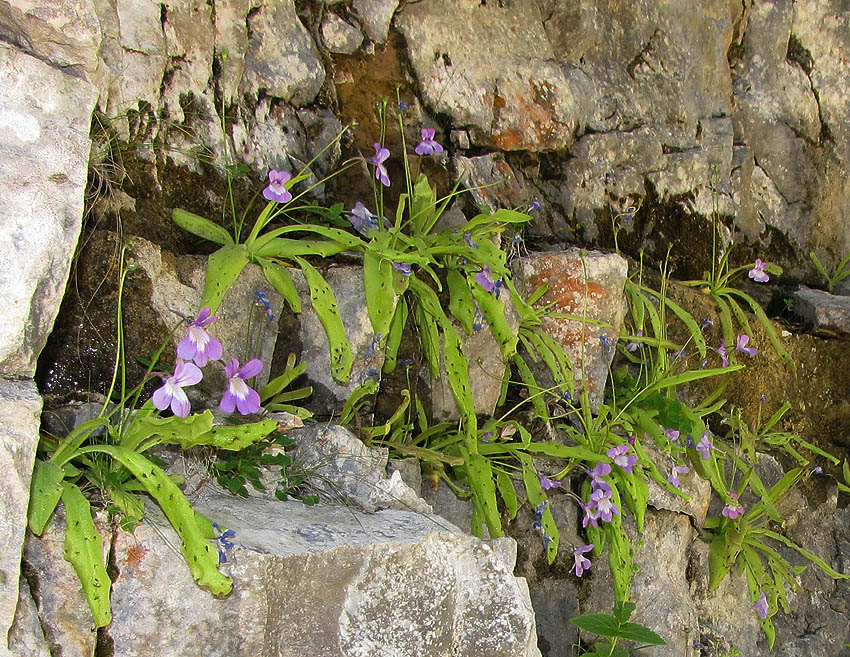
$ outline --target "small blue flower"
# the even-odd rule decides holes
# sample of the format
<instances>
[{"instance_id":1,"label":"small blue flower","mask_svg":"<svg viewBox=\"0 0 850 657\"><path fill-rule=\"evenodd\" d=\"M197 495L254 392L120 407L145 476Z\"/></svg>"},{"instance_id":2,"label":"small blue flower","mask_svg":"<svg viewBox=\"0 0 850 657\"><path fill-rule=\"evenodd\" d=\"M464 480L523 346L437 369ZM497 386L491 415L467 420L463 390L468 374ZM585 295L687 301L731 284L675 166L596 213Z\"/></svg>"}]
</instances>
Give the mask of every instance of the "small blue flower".
<instances>
[{"instance_id":1,"label":"small blue flower","mask_svg":"<svg viewBox=\"0 0 850 657\"><path fill-rule=\"evenodd\" d=\"M637 210L634 206L628 206L625 210L621 215L624 221L628 222L632 221L634 217Z\"/></svg>"},{"instance_id":2,"label":"small blue flower","mask_svg":"<svg viewBox=\"0 0 850 657\"><path fill-rule=\"evenodd\" d=\"M764 404L765 402L765 395L766 394L762 393L759 398L759 402L760 404Z\"/></svg>"},{"instance_id":3,"label":"small blue flower","mask_svg":"<svg viewBox=\"0 0 850 657\"><path fill-rule=\"evenodd\" d=\"M467 245L471 248L479 248L479 245L474 241L473 241L470 233L464 233L464 239Z\"/></svg>"},{"instance_id":4,"label":"small blue flower","mask_svg":"<svg viewBox=\"0 0 850 657\"><path fill-rule=\"evenodd\" d=\"M275 317L271 309L271 303L267 295L261 290L258 289L253 292L256 298L255 304L263 308L267 319L270 323L273 321Z\"/></svg>"},{"instance_id":5,"label":"small blue flower","mask_svg":"<svg viewBox=\"0 0 850 657\"><path fill-rule=\"evenodd\" d=\"M529 206L528 210L529 212L534 211L540 211L542 208L542 206L537 198L534 198Z\"/></svg>"},{"instance_id":6,"label":"small blue flower","mask_svg":"<svg viewBox=\"0 0 850 657\"><path fill-rule=\"evenodd\" d=\"M366 351L366 353L363 358L364 360L368 360L374 357L375 353L375 349L380 342L383 337L382 333L376 333Z\"/></svg>"},{"instance_id":7,"label":"small blue flower","mask_svg":"<svg viewBox=\"0 0 850 657\"><path fill-rule=\"evenodd\" d=\"M410 104L404 100L400 100L398 104L399 110L402 112L406 111L410 108Z\"/></svg>"},{"instance_id":8,"label":"small blue flower","mask_svg":"<svg viewBox=\"0 0 850 657\"><path fill-rule=\"evenodd\" d=\"M599 337L604 349L607 351L611 348L611 342L610 338L606 335L601 333Z\"/></svg>"},{"instance_id":9,"label":"small blue flower","mask_svg":"<svg viewBox=\"0 0 850 657\"><path fill-rule=\"evenodd\" d=\"M214 522L212 525L215 535L215 539L218 545L219 559L220 564L227 563L227 557L226 552L234 548L234 543L228 539L235 537L235 531L231 529L222 532L222 531L218 524Z\"/></svg>"},{"instance_id":10,"label":"small blue flower","mask_svg":"<svg viewBox=\"0 0 850 657\"><path fill-rule=\"evenodd\" d=\"M400 272L404 276L410 276L412 273L412 271L410 263L404 262L396 262L392 264L393 269Z\"/></svg>"}]
</instances>

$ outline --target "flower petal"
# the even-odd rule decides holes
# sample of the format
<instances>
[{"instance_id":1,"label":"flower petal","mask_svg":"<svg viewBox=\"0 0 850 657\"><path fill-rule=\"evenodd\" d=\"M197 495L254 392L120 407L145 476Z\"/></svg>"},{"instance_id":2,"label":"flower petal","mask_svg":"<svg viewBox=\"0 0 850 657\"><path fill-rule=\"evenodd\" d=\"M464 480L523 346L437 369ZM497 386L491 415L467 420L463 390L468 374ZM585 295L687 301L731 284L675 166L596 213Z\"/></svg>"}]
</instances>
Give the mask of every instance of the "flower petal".
<instances>
[{"instance_id":1,"label":"flower petal","mask_svg":"<svg viewBox=\"0 0 850 657\"><path fill-rule=\"evenodd\" d=\"M261 360L255 358L245 364L239 371L238 376L243 379L248 379L254 377L262 371L263 365Z\"/></svg>"}]
</instances>

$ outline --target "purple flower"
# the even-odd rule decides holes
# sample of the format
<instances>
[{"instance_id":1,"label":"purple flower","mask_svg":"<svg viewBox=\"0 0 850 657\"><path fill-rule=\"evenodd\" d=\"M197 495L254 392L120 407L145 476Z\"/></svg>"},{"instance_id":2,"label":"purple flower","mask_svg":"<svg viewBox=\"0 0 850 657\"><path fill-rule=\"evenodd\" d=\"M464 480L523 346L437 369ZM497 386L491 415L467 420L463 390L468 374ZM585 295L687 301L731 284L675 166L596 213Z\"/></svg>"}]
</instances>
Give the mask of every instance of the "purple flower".
<instances>
[{"instance_id":1,"label":"purple flower","mask_svg":"<svg viewBox=\"0 0 850 657\"><path fill-rule=\"evenodd\" d=\"M714 349L721 357L722 361L722 367L728 367L729 363L727 350L725 344L725 340L721 339L720 345Z\"/></svg>"},{"instance_id":2,"label":"purple flower","mask_svg":"<svg viewBox=\"0 0 850 657\"><path fill-rule=\"evenodd\" d=\"M479 248L478 244L472 240L471 235L470 233L464 233L464 239L467 245L471 248Z\"/></svg>"},{"instance_id":3,"label":"purple flower","mask_svg":"<svg viewBox=\"0 0 850 657\"><path fill-rule=\"evenodd\" d=\"M630 222L634 217L637 210L636 206L628 206L621 215L625 222Z\"/></svg>"},{"instance_id":4,"label":"purple flower","mask_svg":"<svg viewBox=\"0 0 850 657\"><path fill-rule=\"evenodd\" d=\"M767 263L758 258L757 258L752 269L748 273L748 277L752 279L756 282L769 282L769 276L766 271Z\"/></svg>"},{"instance_id":5,"label":"purple flower","mask_svg":"<svg viewBox=\"0 0 850 657\"><path fill-rule=\"evenodd\" d=\"M599 338L602 345L605 350L610 350L611 346L611 342L610 338L606 335L604 334L600 334Z\"/></svg>"},{"instance_id":6,"label":"purple flower","mask_svg":"<svg viewBox=\"0 0 850 657\"><path fill-rule=\"evenodd\" d=\"M290 172L271 169L269 172L269 185L263 191L263 195L267 200L282 203L287 203L292 199L292 195L284 185L291 179L292 175Z\"/></svg>"},{"instance_id":7,"label":"purple flower","mask_svg":"<svg viewBox=\"0 0 850 657\"><path fill-rule=\"evenodd\" d=\"M485 265L476 275L474 279L483 289L489 293L492 293L496 288L496 281L491 277L492 273L490 267Z\"/></svg>"},{"instance_id":8,"label":"purple flower","mask_svg":"<svg viewBox=\"0 0 850 657\"><path fill-rule=\"evenodd\" d=\"M679 440L680 435L680 431L673 429L666 429L665 434L669 440L674 442Z\"/></svg>"},{"instance_id":9,"label":"purple flower","mask_svg":"<svg viewBox=\"0 0 850 657\"><path fill-rule=\"evenodd\" d=\"M574 561L574 565L570 570L571 574L573 571L577 577L581 577L585 571L591 568L591 561L582 555L594 549L594 544L592 543L587 545L577 547L573 549Z\"/></svg>"},{"instance_id":10,"label":"purple flower","mask_svg":"<svg viewBox=\"0 0 850 657\"><path fill-rule=\"evenodd\" d=\"M736 337L736 341L735 350L742 352L751 356L757 355L757 349L753 347L748 347L747 344L749 343L750 337L746 334L742 334Z\"/></svg>"},{"instance_id":11,"label":"purple flower","mask_svg":"<svg viewBox=\"0 0 850 657\"><path fill-rule=\"evenodd\" d=\"M222 532L218 524L214 522L212 526L215 533L215 538L218 545L219 559L219 563L223 564L227 562L226 552L234 547L233 541L228 540L235 536L235 531L231 529Z\"/></svg>"},{"instance_id":12,"label":"purple flower","mask_svg":"<svg viewBox=\"0 0 850 657\"><path fill-rule=\"evenodd\" d=\"M205 366L209 360L219 360L222 356L222 344L203 328L216 320L215 316L211 316L209 307L203 307L200 312L197 319L188 322L188 333L178 345L177 350L178 357L185 360L192 360L200 367Z\"/></svg>"},{"instance_id":13,"label":"purple flower","mask_svg":"<svg viewBox=\"0 0 850 657\"><path fill-rule=\"evenodd\" d=\"M634 352L643 346L642 344L634 341L631 341L626 344L625 349L630 352ZM635 337L642 337L644 332L640 329L635 332Z\"/></svg>"},{"instance_id":14,"label":"purple flower","mask_svg":"<svg viewBox=\"0 0 850 657\"><path fill-rule=\"evenodd\" d=\"M738 504L727 503L721 512L721 515L730 519L736 519L745 513L744 507ZM728 496L737 502L738 496L735 492L730 492Z\"/></svg>"},{"instance_id":15,"label":"purple flower","mask_svg":"<svg viewBox=\"0 0 850 657\"><path fill-rule=\"evenodd\" d=\"M529 206L528 210L529 212L536 211L540 211L542 208L542 206L537 198L534 198Z\"/></svg>"},{"instance_id":16,"label":"purple flower","mask_svg":"<svg viewBox=\"0 0 850 657\"><path fill-rule=\"evenodd\" d=\"M370 231L379 229L376 221L377 215L370 212L362 202L358 201L350 212L349 221L358 233L364 236L368 237Z\"/></svg>"},{"instance_id":17,"label":"purple flower","mask_svg":"<svg viewBox=\"0 0 850 657\"><path fill-rule=\"evenodd\" d=\"M398 105L399 109L399 111L403 112L408 110L409 108L410 110L410 104L404 100L400 100Z\"/></svg>"},{"instance_id":18,"label":"purple flower","mask_svg":"<svg viewBox=\"0 0 850 657\"><path fill-rule=\"evenodd\" d=\"M435 129L423 128L421 130L421 140L414 150L419 156L425 156L444 153L444 149L438 142L434 140L435 133Z\"/></svg>"},{"instance_id":19,"label":"purple flower","mask_svg":"<svg viewBox=\"0 0 850 657\"><path fill-rule=\"evenodd\" d=\"M236 407L241 415L246 415L257 412L260 407L260 398L258 393L247 385L244 379L249 379L259 374L263 366L259 359L253 359L249 361L240 369L238 359L232 358L230 364L225 365L225 372L229 380L228 387L220 402L220 408L228 413L232 413Z\"/></svg>"},{"instance_id":20,"label":"purple flower","mask_svg":"<svg viewBox=\"0 0 850 657\"><path fill-rule=\"evenodd\" d=\"M711 450L717 450L716 446L710 441L709 437L710 433L706 429L699 443L697 444L696 449L700 453L703 460L709 459Z\"/></svg>"},{"instance_id":21,"label":"purple flower","mask_svg":"<svg viewBox=\"0 0 850 657\"><path fill-rule=\"evenodd\" d=\"M400 272L404 276L410 276L412 273L412 271L410 263L402 262L394 262L392 265L393 269Z\"/></svg>"},{"instance_id":22,"label":"purple flower","mask_svg":"<svg viewBox=\"0 0 850 657\"><path fill-rule=\"evenodd\" d=\"M481 309L476 301L476 309L475 314L473 320L473 328L475 332L479 332L483 329L483 325L485 318Z\"/></svg>"},{"instance_id":23,"label":"purple flower","mask_svg":"<svg viewBox=\"0 0 850 657\"><path fill-rule=\"evenodd\" d=\"M616 505L612 500L612 494L610 490L604 490L600 488L594 491L591 495L591 502L595 507L595 513L596 519L606 522L610 522L613 515L619 515L619 510Z\"/></svg>"},{"instance_id":24,"label":"purple flower","mask_svg":"<svg viewBox=\"0 0 850 657\"><path fill-rule=\"evenodd\" d=\"M769 610L769 606L767 601L765 592L762 591L760 597L756 603L752 607L754 611L758 614L761 619L766 619L768 615Z\"/></svg>"},{"instance_id":25,"label":"purple flower","mask_svg":"<svg viewBox=\"0 0 850 657\"><path fill-rule=\"evenodd\" d=\"M387 170L383 163L385 161L389 158L390 154L389 150L382 147L380 143L376 142L374 144L375 153L374 157L367 159L367 162L376 166L375 178L381 182L384 186L389 187L390 183Z\"/></svg>"},{"instance_id":26,"label":"purple flower","mask_svg":"<svg viewBox=\"0 0 850 657\"><path fill-rule=\"evenodd\" d=\"M562 482L547 477L543 475L538 475L541 487L545 491L549 490L553 488L559 488L562 486Z\"/></svg>"},{"instance_id":27,"label":"purple flower","mask_svg":"<svg viewBox=\"0 0 850 657\"><path fill-rule=\"evenodd\" d=\"M677 488L680 484L679 477L680 474L687 474L691 470L686 466L674 465L672 469L671 474L668 478L667 481Z\"/></svg>"},{"instance_id":28,"label":"purple flower","mask_svg":"<svg viewBox=\"0 0 850 657\"><path fill-rule=\"evenodd\" d=\"M587 472L591 477L591 484L592 488L610 489L608 485L601 477L609 475L612 469L610 464L604 462L600 462L591 470Z\"/></svg>"},{"instance_id":29,"label":"purple flower","mask_svg":"<svg viewBox=\"0 0 850 657\"><path fill-rule=\"evenodd\" d=\"M613 447L606 452L607 456L613 460L615 464L628 473L632 473L634 467L637 462L637 457L634 455L627 455L630 449L629 445L624 444Z\"/></svg>"},{"instance_id":30,"label":"purple flower","mask_svg":"<svg viewBox=\"0 0 850 657\"><path fill-rule=\"evenodd\" d=\"M170 406L172 413L178 417L186 417L190 409L190 403L182 388L196 384L202 379L202 374L199 368L191 362L186 362L178 358L176 364L174 374L164 380L165 384L153 393L152 398L155 407L160 410L164 410Z\"/></svg>"}]
</instances>

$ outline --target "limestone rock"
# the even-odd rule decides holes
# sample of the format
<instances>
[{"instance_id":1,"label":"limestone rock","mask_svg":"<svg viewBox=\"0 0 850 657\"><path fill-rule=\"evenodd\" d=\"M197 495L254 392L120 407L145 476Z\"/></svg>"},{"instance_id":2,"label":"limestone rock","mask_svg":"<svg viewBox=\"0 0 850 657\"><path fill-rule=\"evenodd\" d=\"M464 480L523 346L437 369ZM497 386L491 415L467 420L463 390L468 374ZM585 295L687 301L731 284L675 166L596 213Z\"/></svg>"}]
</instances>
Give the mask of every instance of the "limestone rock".
<instances>
[{"instance_id":1,"label":"limestone rock","mask_svg":"<svg viewBox=\"0 0 850 657\"><path fill-rule=\"evenodd\" d=\"M388 449L368 447L344 426L311 424L288 433L296 442L297 447L291 454L294 465L307 471L306 485L309 489L320 493L327 499L335 503L349 505L367 512L373 512L380 509L397 509L431 513L433 509L418 494L403 481L399 471L387 474Z\"/></svg>"},{"instance_id":2,"label":"limestone rock","mask_svg":"<svg viewBox=\"0 0 850 657\"><path fill-rule=\"evenodd\" d=\"M394 13L399 4L399 0L353 0L352 5L362 21L365 32L369 39L378 43L384 43L387 39L390 23Z\"/></svg>"},{"instance_id":3,"label":"limestone rock","mask_svg":"<svg viewBox=\"0 0 850 657\"><path fill-rule=\"evenodd\" d=\"M322 24L322 35L326 46L331 53L352 55L360 46L363 40L363 36L359 29L347 22L336 14L332 13L328 13Z\"/></svg>"},{"instance_id":4,"label":"limestone rock","mask_svg":"<svg viewBox=\"0 0 850 657\"><path fill-rule=\"evenodd\" d=\"M538 307L549 306L553 312L583 317L608 324L605 328L571 319L543 317L542 328L563 347L572 365L577 391L586 386L592 406L602 402L610 365L626 310L623 291L628 269L626 261L618 255L595 252L583 252L574 248L566 250L532 254L514 261L512 267L517 288L527 296L543 284L548 284L548 289L538 302Z\"/></svg>"},{"instance_id":5,"label":"limestone rock","mask_svg":"<svg viewBox=\"0 0 850 657\"><path fill-rule=\"evenodd\" d=\"M241 85L242 92L254 95L262 88L270 95L282 99L295 106L309 105L316 97L324 81L325 73L319 53L309 33L299 20L292 0L282 0L272 3L267 3L248 16L249 49L245 59L245 68Z\"/></svg>"},{"instance_id":6,"label":"limestone rock","mask_svg":"<svg viewBox=\"0 0 850 657\"><path fill-rule=\"evenodd\" d=\"M522 150L543 151L565 148L572 143L579 109L574 91L567 82L543 29L543 17L535 3L526 2L505 4L444 0L435 0L427 3L408 3L396 16L396 24L411 46L408 52L413 70L420 83L424 102L433 112L449 116L455 125L467 127L474 146L489 146L504 150ZM457 25L464 25L464 38L457 37Z\"/></svg>"},{"instance_id":7,"label":"limestone rock","mask_svg":"<svg viewBox=\"0 0 850 657\"><path fill-rule=\"evenodd\" d=\"M20 581L20 589L14 623L9 633L9 649L12 657L50 657L49 648L40 623L37 608L26 579L22 577ZM0 645L0 653L4 647Z\"/></svg>"},{"instance_id":8,"label":"limestone rock","mask_svg":"<svg viewBox=\"0 0 850 657\"><path fill-rule=\"evenodd\" d=\"M6 171L0 222L4 227L0 241L0 287L5 313L0 332L0 376L29 378L33 375L37 358L43 347L59 308L81 224L87 160L90 146L89 123L96 96L95 89L86 81L70 75L10 47L0 47L0 154Z\"/></svg>"},{"instance_id":9,"label":"limestone rock","mask_svg":"<svg viewBox=\"0 0 850 657\"><path fill-rule=\"evenodd\" d=\"M384 353L377 345L367 310L362 268L348 265L329 267L323 275L333 291L339 311L354 357L354 362L351 375L347 382L342 383L331 377L329 347L326 332L311 305L309 288L301 271L294 269L290 271L301 301L302 311L297 317L293 328L281 327L281 335L276 348L276 361L291 352L300 354L300 360L307 364L306 376L313 385L313 395L307 406L316 412L325 414L340 409L355 388L368 379L379 379L384 360Z\"/></svg>"},{"instance_id":10,"label":"limestone rock","mask_svg":"<svg viewBox=\"0 0 850 657\"><path fill-rule=\"evenodd\" d=\"M697 475L692 467L688 473L678 475L680 482L679 489L688 496L687 500L672 493L658 484L651 478L647 478L648 488L648 505L656 509L676 512L690 516L698 527L703 527L711 501L712 491L710 483ZM667 454L648 445L643 445L644 449L655 463L662 474L667 475L671 473L674 462Z\"/></svg>"},{"instance_id":11,"label":"limestone rock","mask_svg":"<svg viewBox=\"0 0 850 657\"><path fill-rule=\"evenodd\" d=\"M23 1L0 2L0 32L3 36L3 40L16 45L25 52L58 68L74 68L86 73L93 73L97 68L101 29L95 13L92 0L59 0Z\"/></svg>"},{"instance_id":12,"label":"limestone rock","mask_svg":"<svg viewBox=\"0 0 850 657\"><path fill-rule=\"evenodd\" d=\"M807 322L812 324L816 330L824 329L831 332L850 333L850 298L838 295L833 295L823 290L812 289L805 286L801 286L794 294L794 312Z\"/></svg>"},{"instance_id":13,"label":"limestone rock","mask_svg":"<svg viewBox=\"0 0 850 657\"><path fill-rule=\"evenodd\" d=\"M20 564L27 522L27 511L31 478L36 448L39 436L39 418L41 410L41 399L33 381L10 381L0 378L0 465L4 474L4 483L0 497L0 637L6 637L13 622L19 591ZM4 639L0 647L5 647Z\"/></svg>"},{"instance_id":14,"label":"limestone rock","mask_svg":"<svg viewBox=\"0 0 850 657\"><path fill-rule=\"evenodd\" d=\"M116 656L131 657L155 654L159 657L252 657L259 655L293 656L328 654L351 656L422 655L540 656L526 582L512 576L516 548L511 538L485 542L465 535L438 518L394 509L371 515L340 507L306 507L298 502L216 496L197 502L198 511L236 533L223 570L234 579L233 593L219 600L197 587L179 553L170 547L180 541L167 523L154 527L155 513L133 533L117 532L113 557L118 574L112 590L113 622L109 629ZM39 579L40 593L72 603L77 588L71 582L57 589L49 579ZM57 622L88 628L82 619L41 616L50 632ZM69 635L63 655L76 655ZM51 567L70 568L57 554Z\"/></svg>"}]
</instances>

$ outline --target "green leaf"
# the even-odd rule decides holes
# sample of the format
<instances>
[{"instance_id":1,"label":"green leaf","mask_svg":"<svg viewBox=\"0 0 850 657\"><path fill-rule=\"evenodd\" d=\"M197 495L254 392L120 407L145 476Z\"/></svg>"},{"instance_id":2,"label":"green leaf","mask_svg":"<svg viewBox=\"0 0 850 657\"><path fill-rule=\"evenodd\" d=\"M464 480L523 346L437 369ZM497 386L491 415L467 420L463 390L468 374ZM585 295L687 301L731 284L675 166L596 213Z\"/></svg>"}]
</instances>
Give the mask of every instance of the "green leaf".
<instances>
[{"instance_id":1,"label":"green leaf","mask_svg":"<svg viewBox=\"0 0 850 657\"><path fill-rule=\"evenodd\" d=\"M522 468L522 475L527 499L533 510L537 509L540 505L545 503L540 521L544 535L552 539L546 546L547 560L549 564L554 563L560 544L560 534L551 511L546 495L542 488L538 474L534 467L532 458L527 454L518 451L514 454L519 458Z\"/></svg>"},{"instance_id":2,"label":"green leaf","mask_svg":"<svg viewBox=\"0 0 850 657\"><path fill-rule=\"evenodd\" d=\"M393 315L395 304L395 296L393 288L393 268L391 262L378 256L373 251L366 251L363 264L364 286L368 313L374 334L384 336L388 334Z\"/></svg>"},{"instance_id":3,"label":"green leaf","mask_svg":"<svg viewBox=\"0 0 850 657\"><path fill-rule=\"evenodd\" d=\"M249 260L249 254L247 248L241 244L230 244L222 247L208 257L204 289L200 307L209 307L211 313L215 313L219 306L224 296L236 280Z\"/></svg>"},{"instance_id":4,"label":"green leaf","mask_svg":"<svg viewBox=\"0 0 850 657\"><path fill-rule=\"evenodd\" d=\"M364 399L375 395L378 390L378 382L372 379L368 379L356 387L349 396L344 405L339 423L345 425L351 423L355 416L355 411Z\"/></svg>"},{"instance_id":5,"label":"green leaf","mask_svg":"<svg viewBox=\"0 0 850 657\"><path fill-rule=\"evenodd\" d=\"M36 458L31 482L30 499L28 509L28 522L30 530L35 534L40 536L43 532L55 509L62 495L62 482L65 476L63 469L51 461L44 461Z\"/></svg>"},{"instance_id":6,"label":"green leaf","mask_svg":"<svg viewBox=\"0 0 850 657\"><path fill-rule=\"evenodd\" d=\"M619 625L617 621L612 615L604 614L587 614L569 620L570 622L585 631L593 633L601 636L614 637L618 637Z\"/></svg>"},{"instance_id":7,"label":"green leaf","mask_svg":"<svg viewBox=\"0 0 850 657\"><path fill-rule=\"evenodd\" d=\"M311 303L325 330L329 341L331 373L336 380L342 383L348 382L354 362L354 357L344 328L335 297L331 288L319 272L306 261L300 258L294 258L301 268L310 289Z\"/></svg>"},{"instance_id":8,"label":"green leaf","mask_svg":"<svg viewBox=\"0 0 850 657\"><path fill-rule=\"evenodd\" d=\"M219 559L217 550L213 549L199 527L194 510L181 491L162 469L152 463L142 455L116 446L100 445L80 449L81 453L105 453L120 462L144 486L146 490L157 502L181 539L181 552L194 578L199 586L206 587L215 595L224 595L230 592L233 582L218 570Z\"/></svg>"},{"instance_id":9,"label":"green leaf","mask_svg":"<svg viewBox=\"0 0 850 657\"><path fill-rule=\"evenodd\" d=\"M272 262L264 258L257 257L256 260L262 267L266 278L275 289L286 301L293 312L296 313L301 313L301 303L297 291L287 267Z\"/></svg>"},{"instance_id":10,"label":"green leaf","mask_svg":"<svg viewBox=\"0 0 850 657\"><path fill-rule=\"evenodd\" d=\"M449 292L449 309L451 313L458 321L467 334L472 334L474 331L475 307L475 301L466 278L460 271L451 268L446 275Z\"/></svg>"},{"instance_id":11,"label":"green leaf","mask_svg":"<svg viewBox=\"0 0 850 657\"><path fill-rule=\"evenodd\" d=\"M492 538L500 537L504 535L501 524L496 497L496 489L492 471L489 461L480 454L470 454L462 449L462 454L465 460L464 468L467 473L476 508L483 514L483 519L487 526Z\"/></svg>"},{"instance_id":12,"label":"green leaf","mask_svg":"<svg viewBox=\"0 0 850 657\"><path fill-rule=\"evenodd\" d=\"M256 256L269 258L292 259L299 256L309 256L330 257L346 250L345 246L332 240L275 238L265 242L261 248L256 248L251 252Z\"/></svg>"},{"instance_id":13,"label":"green leaf","mask_svg":"<svg viewBox=\"0 0 850 657\"><path fill-rule=\"evenodd\" d=\"M505 316L505 306L495 295L488 292L474 282L470 282L470 288L474 297L491 327L492 332L501 347L503 357L507 360L511 359L516 352L517 336L508 323Z\"/></svg>"},{"instance_id":14,"label":"green leaf","mask_svg":"<svg viewBox=\"0 0 850 657\"><path fill-rule=\"evenodd\" d=\"M103 562L103 540L97 531L92 518L90 504L76 485L64 481L61 495L66 513L66 525L64 551L64 558L71 563L80 581L95 622L95 627L104 627L112 621L110 598L111 581Z\"/></svg>"},{"instance_id":15,"label":"green leaf","mask_svg":"<svg viewBox=\"0 0 850 657\"><path fill-rule=\"evenodd\" d=\"M436 190L432 188L426 176L420 174L417 179L414 187L410 210L410 214L412 226L412 234L420 235L424 233L428 227L432 224L431 220L435 211L436 199Z\"/></svg>"},{"instance_id":16,"label":"green leaf","mask_svg":"<svg viewBox=\"0 0 850 657\"><path fill-rule=\"evenodd\" d=\"M431 376L435 379L439 378L440 374L440 343L439 332L437 324L432 315L424 310L422 304L417 303L414 309L414 318L419 331L419 337L422 348L423 354L428 363Z\"/></svg>"},{"instance_id":17,"label":"green leaf","mask_svg":"<svg viewBox=\"0 0 850 657\"><path fill-rule=\"evenodd\" d=\"M666 641L660 637L657 633L642 625L635 623L625 623L620 629L620 637L624 639L651 645L666 645Z\"/></svg>"},{"instance_id":18,"label":"green leaf","mask_svg":"<svg viewBox=\"0 0 850 657\"><path fill-rule=\"evenodd\" d=\"M499 470L496 474L496 484L500 495L505 504L506 511L511 519L515 518L518 511L518 498L511 478L506 472Z\"/></svg>"},{"instance_id":19,"label":"green leaf","mask_svg":"<svg viewBox=\"0 0 850 657\"><path fill-rule=\"evenodd\" d=\"M401 296L396 304L395 311L390 326L385 348L385 358L383 368L384 373L389 373L393 371L397 364L398 352L401 342L408 317L409 308L405 297Z\"/></svg>"},{"instance_id":20,"label":"green leaf","mask_svg":"<svg viewBox=\"0 0 850 657\"><path fill-rule=\"evenodd\" d=\"M635 610L636 606L633 602L627 601L616 602L614 606L613 613L614 616L621 625L627 623Z\"/></svg>"},{"instance_id":21,"label":"green leaf","mask_svg":"<svg viewBox=\"0 0 850 657\"><path fill-rule=\"evenodd\" d=\"M191 233L197 236L220 245L233 245L234 241L227 230L210 220L190 212L180 209L174 209L172 212L172 219L178 226Z\"/></svg>"}]
</instances>

